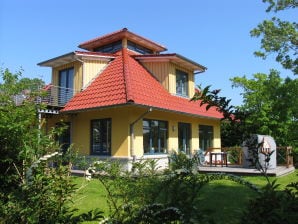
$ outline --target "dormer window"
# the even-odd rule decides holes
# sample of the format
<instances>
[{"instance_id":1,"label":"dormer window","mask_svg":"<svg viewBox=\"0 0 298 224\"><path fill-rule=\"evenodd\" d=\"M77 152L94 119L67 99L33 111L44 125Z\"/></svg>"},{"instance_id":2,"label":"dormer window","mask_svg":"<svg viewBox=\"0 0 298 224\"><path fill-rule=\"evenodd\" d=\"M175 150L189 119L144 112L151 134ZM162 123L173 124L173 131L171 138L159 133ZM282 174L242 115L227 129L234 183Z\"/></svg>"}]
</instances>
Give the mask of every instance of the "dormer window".
<instances>
[{"instance_id":1,"label":"dormer window","mask_svg":"<svg viewBox=\"0 0 298 224\"><path fill-rule=\"evenodd\" d=\"M176 70L176 95L186 97L188 97L188 73L185 72L180 70Z\"/></svg>"}]
</instances>

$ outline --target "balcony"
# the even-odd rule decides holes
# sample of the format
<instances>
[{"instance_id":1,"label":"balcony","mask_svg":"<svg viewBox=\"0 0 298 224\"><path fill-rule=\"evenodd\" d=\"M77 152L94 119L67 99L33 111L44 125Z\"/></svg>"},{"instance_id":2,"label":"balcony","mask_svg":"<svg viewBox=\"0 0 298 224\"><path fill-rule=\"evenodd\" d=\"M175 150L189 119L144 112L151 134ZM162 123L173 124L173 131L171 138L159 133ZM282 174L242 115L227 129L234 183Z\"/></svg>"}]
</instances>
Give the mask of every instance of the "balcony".
<instances>
[{"instance_id":1,"label":"balcony","mask_svg":"<svg viewBox=\"0 0 298 224\"><path fill-rule=\"evenodd\" d=\"M48 105L46 106L59 107L64 107L65 105L78 91L75 91L74 89L62 87L52 85L48 85L43 88L43 92L42 96L37 97L36 102L37 103L42 103Z\"/></svg>"}]
</instances>

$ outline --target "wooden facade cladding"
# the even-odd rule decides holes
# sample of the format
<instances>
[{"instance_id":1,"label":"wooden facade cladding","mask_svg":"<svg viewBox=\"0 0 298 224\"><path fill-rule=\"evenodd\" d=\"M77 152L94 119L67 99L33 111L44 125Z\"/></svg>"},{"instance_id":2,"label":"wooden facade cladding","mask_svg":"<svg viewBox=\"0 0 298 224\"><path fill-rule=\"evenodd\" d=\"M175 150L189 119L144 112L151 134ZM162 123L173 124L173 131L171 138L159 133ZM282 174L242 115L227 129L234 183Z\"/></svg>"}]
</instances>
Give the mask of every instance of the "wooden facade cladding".
<instances>
[{"instance_id":1,"label":"wooden facade cladding","mask_svg":"<svg viewBox=\"0 0 298 224\"><path fill-rule=\"evenodd\" d=\"M98 74L102 72L107 65L108 65L109 61L105 60L86 60L88 59L84 60L83 68L82 87L83 89L91 83Z\"/></svg>"},{"instance_id":2,"label":"wooden facade cladding","mask_svg":"<svg viewBox=\"0 0 298 224\"><path fill-rule=\"evenodd\" d=\"M195 91L194 75L192 71L177 65L168 61L163 61L165 62L141 62L144 67L159 80L159 81L171 94L176 95L176 69L186 72L188 75L188 87L189 87L188 91L188 95L190 98L194 95Z\"/></svg>"},{"instance_id":3,"label":"wooden facade cladding","mask_svg":"<svg viewBox=\"0 0 298 224\"><path fill-rule=\"evenodd\" d=\"M55 86L59 86L59 71L70 68L74 67L74 84L73 84L75 92L79 91L87 85L91 83L98 74L103 71L106 66L108 65L109 61L107 60L86 60L82 61L77 61L53 68L52 79L52 84Z\"/></svg>"},{"instance_id":4,"label":"wooden facade cladding","mask_svg":"<svg viewBox=\"0 0 298 224\"><path fill-rule=\"evenodd\" d=\"M168 90L169 90L169 75L170 67L168 62L142 62L143 66L153 75L157 78L162 85Z\"/></svg>"}]
</instances>

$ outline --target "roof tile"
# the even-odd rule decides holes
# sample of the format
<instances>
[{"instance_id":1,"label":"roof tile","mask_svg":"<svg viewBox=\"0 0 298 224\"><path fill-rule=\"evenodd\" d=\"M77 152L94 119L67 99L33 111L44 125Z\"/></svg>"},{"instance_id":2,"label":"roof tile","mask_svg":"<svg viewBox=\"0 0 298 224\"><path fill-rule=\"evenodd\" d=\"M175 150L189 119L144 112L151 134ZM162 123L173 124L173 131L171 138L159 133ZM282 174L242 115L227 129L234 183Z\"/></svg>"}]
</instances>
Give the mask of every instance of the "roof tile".
<instances>
[{"instance_id":1,"label":"roof tile","mask_svg":"<svg viewBox=\"0 0 298 224\"><path fill-rule=\"evenodd\" d=\"M159 83L157 79L153 76L137 61L132 57L130 52L126 49L122 49L122 52L119 52L116 57L98 77L84 90L76 95L68 102L63 110L63 112L84 110L116 105L131 102L138 105L143 105L170 111L190 114L196 116L203 116L217 118L222 118L221 114L213 108L210 108L207 112L205 106L200 106L199 102L195 102L188 99L172 95Z\"/></svg>"}]
</instances>

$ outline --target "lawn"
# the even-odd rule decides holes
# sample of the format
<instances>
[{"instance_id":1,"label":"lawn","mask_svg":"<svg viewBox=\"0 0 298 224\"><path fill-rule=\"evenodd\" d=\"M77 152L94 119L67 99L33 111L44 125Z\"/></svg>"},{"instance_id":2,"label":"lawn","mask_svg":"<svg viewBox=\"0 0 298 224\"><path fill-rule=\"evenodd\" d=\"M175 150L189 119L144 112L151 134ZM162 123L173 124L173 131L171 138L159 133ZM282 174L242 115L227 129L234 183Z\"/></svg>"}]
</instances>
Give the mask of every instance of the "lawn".
<instances>
[{"instance_id":1,"label":"lawn","mask_svg":"<svg viewBox=\"0 0 298 224\"><path fill-rule=\"evenodd\" d=\"M214 217L215 223L237 223L237 221L241 215L242 210L244 209L250 198L254 197L256 193L250 189L244 186L229 180L217 180L211 182L202 188L199 195L199 205L204 213ZM109 214L109 210L105 195L106 195L105 191L99 181L95 179L88 181L81 177L74 177L75 181L79 188L76 196L74 199L74 206L79 209L79 212L85 212L92 209L98 208L103 211L106 216ZM286 176L280 177L277 178L277 183L280 184L279 189L283 189L290 182L298 181L298 169L295 172ZM264 186L266 182L265 178L261 176L248 176L243 178L260 187ZM276 178L270 177L271 181Z\"/></svg>"}]
</instances>

